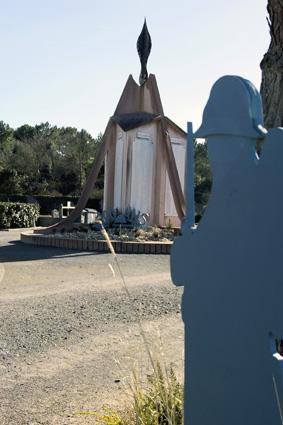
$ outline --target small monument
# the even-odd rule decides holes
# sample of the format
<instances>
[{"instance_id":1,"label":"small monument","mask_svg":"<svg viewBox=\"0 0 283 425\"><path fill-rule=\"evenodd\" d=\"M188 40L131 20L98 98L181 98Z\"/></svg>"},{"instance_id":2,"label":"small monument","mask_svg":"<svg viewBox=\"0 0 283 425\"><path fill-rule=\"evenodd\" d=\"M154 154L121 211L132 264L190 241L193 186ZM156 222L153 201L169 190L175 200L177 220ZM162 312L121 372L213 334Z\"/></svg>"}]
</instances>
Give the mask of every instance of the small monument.
<instances>
[{"instance_id":1,"label":"small monument","mask_svg":"<svg viewBox=\"0 0 283 425\"><path fill-rule=\"evenodd\" d=\"M234 76L224 76L215 83L204 111L202 125L193 137L207 138L209 155L213 178L213 187L207 208L198 228L183 228L182 235L175 240L171 256L171 271L173 282L177 285L184 285L182 312L185 328L185 425L282 425L282 359L276 351L275 340L283 337L282 301L283 297L283 271L282 252L283 228L282 224L283 210L283 201L280 195L283 183L283 129L273 129L267 133L263 126L261 98L254 86L247 80ZM264 140L260 159L256 153L256 140Z\"/></svg>"},{"instance_id":2,"label":"small monument","mask_svg":"<svg viewBox=\"0 0 283 425\"><path fill-rule=\"evenodd\" d=\"M95 161L76 207L66 219L53 227L62 228L72 227L72 223L79 217L88 200L103 162L105 162L105 174L103 210L110 211L117 208L122 214L131 208L149 217L149 223L163 226L170 222L173 226L180 227L181 220L184 216L184 196L186 133L164 114L155 76L147 73L147 62L151 48L151 40L145 20L142 31L138 39L137 48L141 63L141 71L139 79L140 85L136 83L130 74L113 116L109 120Z\"/></svg>"}]
</instances>

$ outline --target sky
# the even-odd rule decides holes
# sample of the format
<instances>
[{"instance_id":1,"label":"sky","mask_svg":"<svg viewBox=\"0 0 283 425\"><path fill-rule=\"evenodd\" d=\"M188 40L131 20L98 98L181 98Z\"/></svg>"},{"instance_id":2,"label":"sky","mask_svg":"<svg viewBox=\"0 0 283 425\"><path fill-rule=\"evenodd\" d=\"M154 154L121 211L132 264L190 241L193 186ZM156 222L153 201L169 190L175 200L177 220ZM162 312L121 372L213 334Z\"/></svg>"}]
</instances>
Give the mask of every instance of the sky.
<instances>
[{"instance_id":1,"label":"sky","mask_svg":"<svg viewBox=\"0 0 283 425\"><path fill-rule=\"evenodd\" d=\"M52 125L83 128L95 137L104 130L109 118L113 113L130 73L138 83L140 64L136 48L136 42L142 28L145 16L152 41L152 48L148 63L148 72L156 75L165 114L185 130L187 121L192 121L195 131L201 123L202 113L212 85L222 75L239 75L248 79L259 89L261 79L260 62L268 47L270 38L266 18L266 0L204 0L200 1L186 0L142 0L106 0L0 0L1 14L0 39L1 64L0 71L0 119L15 128L23 124L33 125L48 121Z\"/></svg>"}]
</instances>

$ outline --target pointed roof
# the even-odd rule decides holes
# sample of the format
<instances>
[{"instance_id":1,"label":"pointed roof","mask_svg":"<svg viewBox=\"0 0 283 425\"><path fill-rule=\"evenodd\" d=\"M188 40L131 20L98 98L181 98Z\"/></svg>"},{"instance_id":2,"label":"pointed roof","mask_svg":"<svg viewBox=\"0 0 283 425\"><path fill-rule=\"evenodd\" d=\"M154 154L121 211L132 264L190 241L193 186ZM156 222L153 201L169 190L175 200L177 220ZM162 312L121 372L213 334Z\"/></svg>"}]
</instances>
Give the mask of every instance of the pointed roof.
<instances>
[{"instance_id":1,"label":"pointed roof","mask_svg":"<svg viewBox=\"0 0 283 425\"><path fill-rule=\"evenodd\" d=\"M138 85L133 78L132 75L129 76L119 101L115 111L113 115L137 112L146 112L152 114L164 115L163 109L159 92L155 76L156 75L150 74L148 80L141 86Z\"/></svg>"}]
</instances>

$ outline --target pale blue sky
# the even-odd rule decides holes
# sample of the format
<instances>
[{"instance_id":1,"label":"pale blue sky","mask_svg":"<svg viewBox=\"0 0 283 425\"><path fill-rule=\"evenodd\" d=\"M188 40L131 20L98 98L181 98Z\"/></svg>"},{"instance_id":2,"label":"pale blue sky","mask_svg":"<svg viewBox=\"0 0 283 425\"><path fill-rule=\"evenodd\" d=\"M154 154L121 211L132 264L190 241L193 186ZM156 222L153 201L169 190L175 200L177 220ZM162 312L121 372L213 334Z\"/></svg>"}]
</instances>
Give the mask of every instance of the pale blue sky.
<instances>
[{"instance_id":1,"label":"pale blue sky","mask_svg":"<svg viewBox=\"0 0 283 425\"><path fill-rule=\"evenodd\" d=\"M187 121L193 121L195 130L200 123L203 109L213 82L222 75L229 74L240 75L250 80L259 88L261 77L259 64L269 44L269 35L266 20L266 0L204 0L200 1L184 0L145 0L141 1L127 0L109 0L105 2L94 0L0 0L1 12L0 39L1 62L0 73L0 119L15 127L25 123L32 124L48 121L53 125L83 127L94 136L103 131L108 119L113 113L129 73L138 81L140 66L136 48L136 42L146 16L153 46L148 64L148 71L156 75L165 113L185 130Z\"/></svg>"}]
</instances>

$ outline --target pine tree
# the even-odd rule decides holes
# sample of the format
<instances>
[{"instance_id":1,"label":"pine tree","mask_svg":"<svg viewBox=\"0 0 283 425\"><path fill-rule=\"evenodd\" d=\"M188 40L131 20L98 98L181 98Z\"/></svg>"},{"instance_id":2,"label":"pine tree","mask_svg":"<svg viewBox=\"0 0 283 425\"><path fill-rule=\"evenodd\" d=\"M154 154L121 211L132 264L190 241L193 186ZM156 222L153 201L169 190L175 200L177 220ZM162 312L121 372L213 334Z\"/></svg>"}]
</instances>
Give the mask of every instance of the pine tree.
<instances>
[{"instance_id":1,"label":"pine tree","mask_svg":"<svg viewBox=\"0 0 283 425\"><path fill-rule=\"evenodd\" d=\"M283 0L268 0L267 10L269 15L267 19L269 27L271 39L269 47L267 52L264 56L261 63L262 74L261 93L263 104L265 127L268 128L283 126Z\"/></svg>"}]
</instances>

